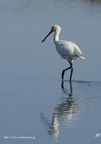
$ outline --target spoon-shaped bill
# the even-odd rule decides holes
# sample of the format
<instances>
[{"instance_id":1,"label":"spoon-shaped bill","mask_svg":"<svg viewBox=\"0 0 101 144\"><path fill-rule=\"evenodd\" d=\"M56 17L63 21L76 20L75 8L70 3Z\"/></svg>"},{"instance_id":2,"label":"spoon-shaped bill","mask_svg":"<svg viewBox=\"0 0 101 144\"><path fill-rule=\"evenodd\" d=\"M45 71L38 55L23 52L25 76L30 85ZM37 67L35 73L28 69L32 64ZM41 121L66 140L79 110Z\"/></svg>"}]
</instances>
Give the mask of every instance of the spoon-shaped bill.
<instances>
[{"instance_id":1,"label":"spoon-shaped bill","mask_svg":"<svg viewBox=\"0 0 101 144\"><path fill-rule=\"evenodd\" d=\"M43 43L46 39L53 31L52 28L51 30L47 35L41 42Z\"/></svg>"}]
</instances>

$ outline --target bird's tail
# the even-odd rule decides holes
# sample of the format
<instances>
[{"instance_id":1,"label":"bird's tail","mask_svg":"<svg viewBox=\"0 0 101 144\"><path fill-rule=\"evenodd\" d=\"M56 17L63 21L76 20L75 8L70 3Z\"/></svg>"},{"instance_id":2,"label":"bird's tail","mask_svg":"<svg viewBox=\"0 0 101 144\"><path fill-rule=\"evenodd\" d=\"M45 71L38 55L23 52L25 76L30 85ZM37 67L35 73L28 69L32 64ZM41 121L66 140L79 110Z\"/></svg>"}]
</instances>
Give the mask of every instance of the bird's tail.
<instances>
[{"instance_id":1,"label":"bird's tail","mask_svg":"<svg viewBox=\"0 0 101 144\"><path fill-rule=\"evenodd\" d=\"M84 59L86 58L82 55L82 56L79 57L83 59Z\"/></svg>"}]
</instances>

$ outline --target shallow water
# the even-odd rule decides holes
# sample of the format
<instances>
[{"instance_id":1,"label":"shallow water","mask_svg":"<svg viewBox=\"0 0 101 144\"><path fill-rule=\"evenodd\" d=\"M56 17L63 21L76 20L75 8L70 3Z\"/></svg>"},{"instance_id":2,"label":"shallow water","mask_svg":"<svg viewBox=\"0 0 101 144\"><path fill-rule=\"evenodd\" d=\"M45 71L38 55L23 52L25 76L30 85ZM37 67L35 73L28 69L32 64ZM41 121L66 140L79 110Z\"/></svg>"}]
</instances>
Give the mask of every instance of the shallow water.
<instances>
[{"instance_id":1,"label":"shallow water","mask_svg":"<svg viewBox=\"0 0 101 144\"><path fill-rule=\"evenodd\" d=\"M42 79L38 80L31 78L1 78L0 80L2 84L0 94L0 109L1 113L0 124L0 133L1 133L0 137L2 144L9 143L63 143L61 142L67 143L67 139L71 143L90 143L94 144L96 143L100 143L101 137L94 137L101 132L100 122L101 120L100 110L101 108L101 82L91 81L73 81L71 84L67 81L62 82L58 80L48 79ZM25 136L27 139L20 139L21 136ZM33 139L28 137L36 137ZM3 137L8 136L8 139ZM17 137L19 138L12 138Z\"/></svg>"},{"instance_id":2,"label":"shallow water","mask_svg":"<svg viewBox=\"0 0 101 144\"><path fill-rule=\"evenodd\" d=\"M100 113L101 109L101 79L100 75L101 71L100 64L100 52L101 42L100 38L101 24L101 2L96 0L82 0L70 1L66 0L62 1L53 1L15 0L17 1L9 0L1 0L0 3L0 65L0 142L3 144L12 143L18 144L47 143L51 144L56 143L60 144L63 143L76 143L81 144L89 143L96 144L101 144L101 117ZM70 72L66 72L64 82L61 81L61 71L68 66L68 62L65 60L61 60L60 56L57 53L52 39L53 35L51 35L42 45L41 41L46 35L54 24L60 25L62 29L60 39L70 40L76 43L80 48L85 56L86 60L80 59L74 62L74 71L72 84L68 81Z\"/></svg>"}]
</instances>

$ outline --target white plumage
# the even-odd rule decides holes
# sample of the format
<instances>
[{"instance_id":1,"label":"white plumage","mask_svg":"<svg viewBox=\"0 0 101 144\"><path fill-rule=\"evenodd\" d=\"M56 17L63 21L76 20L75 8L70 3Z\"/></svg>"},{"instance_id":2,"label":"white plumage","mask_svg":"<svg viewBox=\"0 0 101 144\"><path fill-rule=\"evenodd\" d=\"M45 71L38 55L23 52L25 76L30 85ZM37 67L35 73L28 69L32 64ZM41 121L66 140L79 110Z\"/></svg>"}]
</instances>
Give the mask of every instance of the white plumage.
<instances>
[{"instance_id":1,"label":"white plumage","mask_svg":"<svg viewBox=\"0 0 101 144\"><path fill-rule=\"evenodd\" d=\"M78 46L74 43L69 41L59 40L59 35L61 30L60 26L56 25L52 26L51 30L48 34L42 41L43 43L47 37L53 32L54 32L54 36L53 39L56 46L57 53L58 52L61 56L61 57L67 60L68 60L68 61L70 65L70 67L63 70L62 73L62 79L63 81L65 71L69 69L71 69L70 79L69 79L71 82L73 70L73 60L75 60L79 58L85 59L85 58L82 53Z\"/></svg>"},{"instance_id":2,"label":"white plumage","mask_svg":"<svg viewBox=\"0 0 101 144\"><path fill-rule=\"evenodd\" d=\"M74 60L78 58L83 58L84 59L83 55L81 51L78 46L74 43L69 41L60 40L60 42L59 40L56 44L55 42L56 46L56 48L57 52L62 56L60 57L64 57L62 58L69 60L67 59Z\"/></svg>"}]
</instances>

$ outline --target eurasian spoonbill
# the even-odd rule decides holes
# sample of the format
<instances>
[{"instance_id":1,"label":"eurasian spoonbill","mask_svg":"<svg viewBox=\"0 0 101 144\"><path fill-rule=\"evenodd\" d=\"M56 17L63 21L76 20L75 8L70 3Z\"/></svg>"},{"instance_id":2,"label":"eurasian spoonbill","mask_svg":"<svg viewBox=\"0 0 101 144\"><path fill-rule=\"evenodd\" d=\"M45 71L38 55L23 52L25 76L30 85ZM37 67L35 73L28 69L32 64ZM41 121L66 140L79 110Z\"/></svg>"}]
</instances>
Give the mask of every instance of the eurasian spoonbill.
<instances>
[{"instance_id":1,"label":"eurasian spoonbill","mask_svg":"<svg viewBox=\"0 0 101 144\"><path fill-rule=\"evenodd\" d=\"M53 25L50 31L46 37L41 41L44 42L49 35L53 32L54 32L54 36L53 38L55 46L56 44L56 49L57 51L61 56L63 58L67 60L68 60L68 61L70 65L71 66L63 70L61 74L62 78L63 81L65 72L66 71L68 70L71 69L70 78L69 80L71 81L73 72L73 60L75 60L79 58L85 59L85 58L82 53L78 46L74 43L69 41L59 40L59 35L61 30L60 26L56 25Z\"/></svg>"}]
</instances>

